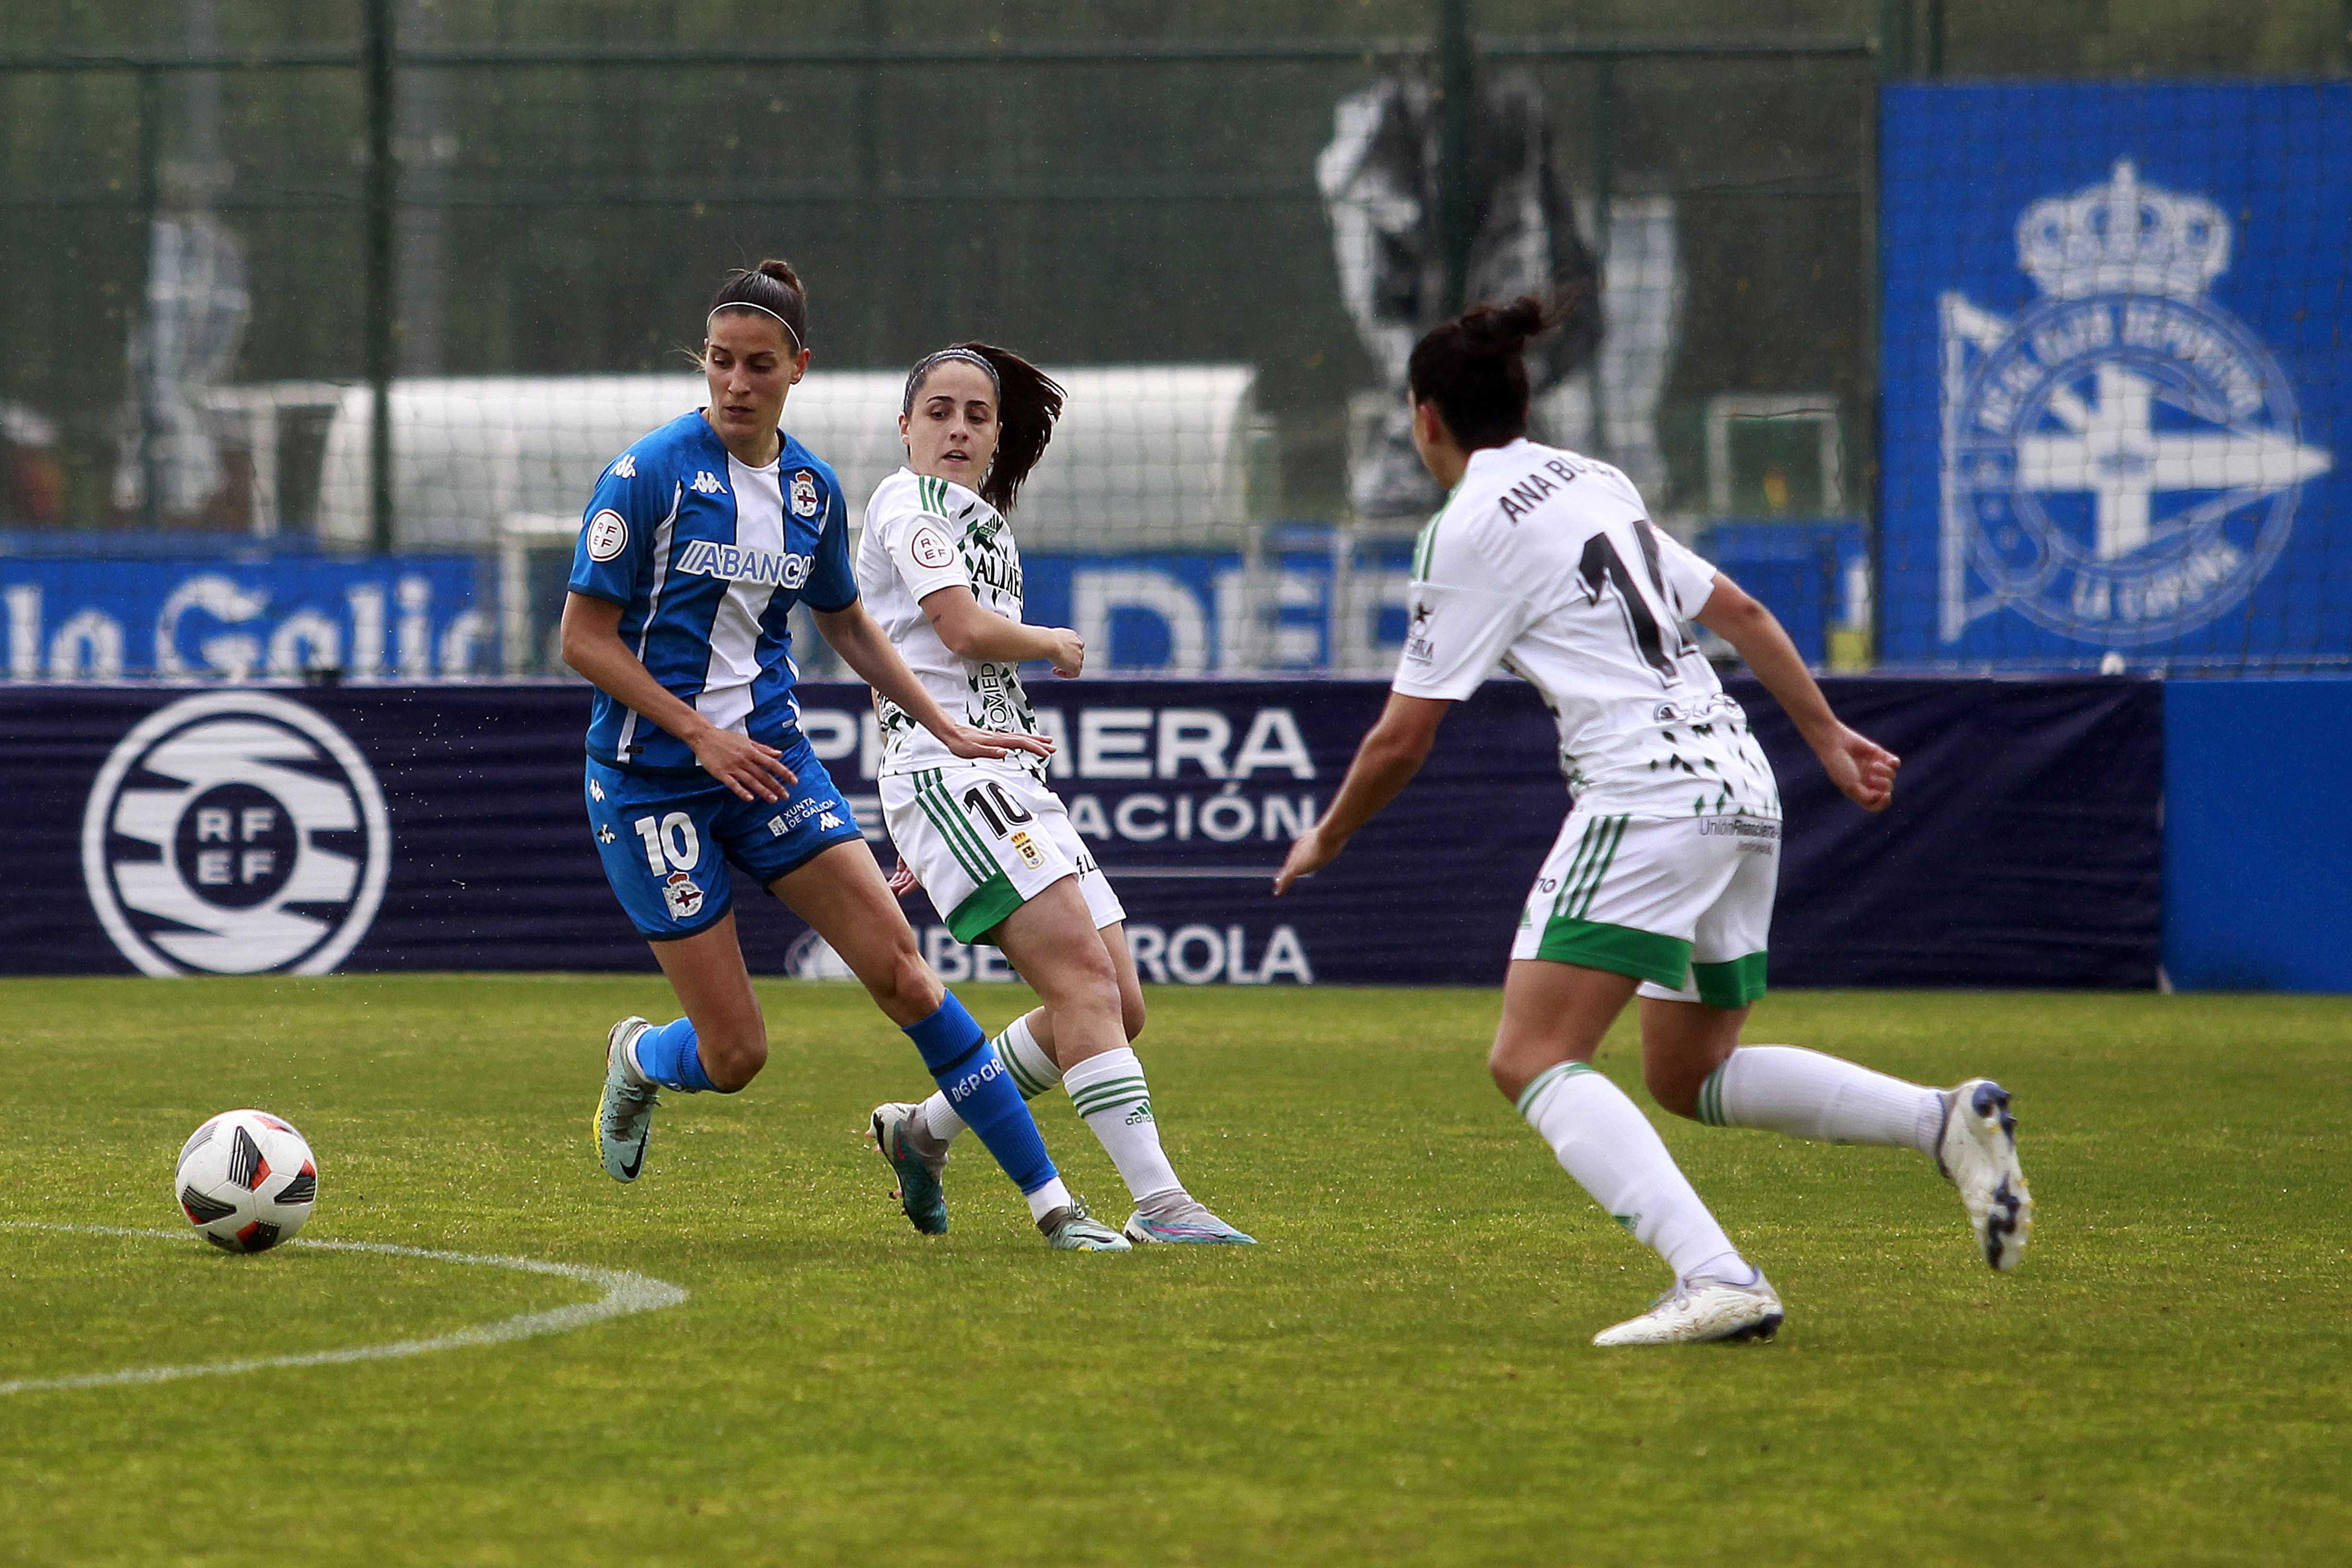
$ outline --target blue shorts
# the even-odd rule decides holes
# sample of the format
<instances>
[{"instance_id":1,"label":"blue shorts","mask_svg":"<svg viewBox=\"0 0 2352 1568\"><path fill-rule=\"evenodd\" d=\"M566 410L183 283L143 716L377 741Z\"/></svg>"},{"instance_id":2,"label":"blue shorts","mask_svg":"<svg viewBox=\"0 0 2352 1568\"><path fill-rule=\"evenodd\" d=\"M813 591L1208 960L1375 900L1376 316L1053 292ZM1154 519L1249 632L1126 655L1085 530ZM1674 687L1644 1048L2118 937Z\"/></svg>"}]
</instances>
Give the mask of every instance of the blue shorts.
<instances>
[{"instance_id":1,"label":"blue shorts","mask_svg":"<svg viewBox=\"0 0 2352 1568\"><path fill-rule=\"evenodd\" d=\"M586 764L585 795L591 826L608 880L638 931L651 941L676 940L707 930L731 908L730 862L765 888L836 843L863 840L854 814L803 737L795 736L782 756L799 779L781 802L745 801L709 775L631 773L590 758Z\"/></svg>"}]
</instances>

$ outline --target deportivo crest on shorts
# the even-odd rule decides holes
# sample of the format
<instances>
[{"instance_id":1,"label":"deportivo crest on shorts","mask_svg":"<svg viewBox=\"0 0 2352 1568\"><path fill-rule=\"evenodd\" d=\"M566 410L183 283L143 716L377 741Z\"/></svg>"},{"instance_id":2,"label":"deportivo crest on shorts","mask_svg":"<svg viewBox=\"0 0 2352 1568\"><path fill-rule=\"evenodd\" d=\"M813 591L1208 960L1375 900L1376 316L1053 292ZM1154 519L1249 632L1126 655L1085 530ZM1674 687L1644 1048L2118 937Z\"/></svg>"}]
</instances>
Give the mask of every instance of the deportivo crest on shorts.
<instances>
[{"instance_id":1,"label":"deportivo crest on shorts","mask_svg":"<svg viewBox=\"0 0 2352 1568\"><path fill-rule=\"evenodd\" d=\"M705 904L705 892L685 871L672 871L662 885L665 902L673 919L683 921L693 918Z\"/></svg>"},{"instance_id":2,"label":"deportivo crest on shorts","mask_svg":"<svg viewBox=\"0 0 2352 1568\"><path fill-rule=\"evenodd\" d=\"M814 517L820 509L821 498L814 471L803 468L794 472L790 484L790 506L793 514L803 519Z\"/></svg>"}]
</instances>

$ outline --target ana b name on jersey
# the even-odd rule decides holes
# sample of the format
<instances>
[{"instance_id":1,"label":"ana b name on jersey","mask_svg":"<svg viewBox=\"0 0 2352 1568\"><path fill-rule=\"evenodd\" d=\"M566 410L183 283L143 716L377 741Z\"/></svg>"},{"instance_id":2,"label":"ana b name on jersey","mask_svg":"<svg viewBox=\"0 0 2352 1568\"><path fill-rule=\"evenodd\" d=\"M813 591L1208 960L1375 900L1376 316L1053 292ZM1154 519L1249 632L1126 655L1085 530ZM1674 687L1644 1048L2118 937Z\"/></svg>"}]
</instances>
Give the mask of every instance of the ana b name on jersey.
<instances>
[{"instance_id":1,"label":"ana b name on jersey","mask_svg":"<svg viewBox=\"0 0 2352 1568\"><path fill-rule=\"evenodd\" d=\"M797 590L804 584L814 566L813 557L796 552L780 552L705 541L690 541L680 552L677 567L678 572L731 581L762 583L787 590Z\"/></svg>"},{"instance_id":2,"label":"ana b name on jersey","mask_svg":"<svg viewBox=\"0 0 2352 1568\"><path fill-rule=\"evenodd\" d=\"M1519 519L1549 497L1559 493L1563 485L1574 481L1578 475L1566 460L1556 458L1546 460L1539 468L1526 475L1499 496L1498 506L1504 516L1515 525Z\"/></svg>"}]
</instances>

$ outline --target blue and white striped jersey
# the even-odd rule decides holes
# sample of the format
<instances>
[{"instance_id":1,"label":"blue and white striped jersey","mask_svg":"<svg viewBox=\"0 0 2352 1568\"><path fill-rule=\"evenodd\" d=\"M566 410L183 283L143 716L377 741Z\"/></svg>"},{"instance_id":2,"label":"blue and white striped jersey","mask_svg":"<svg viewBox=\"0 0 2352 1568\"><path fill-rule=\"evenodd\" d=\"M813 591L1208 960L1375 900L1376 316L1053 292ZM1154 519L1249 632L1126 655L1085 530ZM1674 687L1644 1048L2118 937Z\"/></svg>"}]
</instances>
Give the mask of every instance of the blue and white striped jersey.
<instances>
[{"instance_id":1,"label":"blue and white striped jersey","mask_svg":"<svg viewBox=\"0 0 2352 1568\"><path fill-rule=\"evenodd\" d=\"M786 616L798 600L824 612L845 608L858 598L849 556L846 510L833 469L786 435L776 463L752 469L734 458L698 410L640 438L604 472L588 505L569 583L571 591L623 605L618 634L659 683L716 723L782 749L796 732L798 710ZM692 771L698 765L685 743L599 689L594 696L586 751L600 762L627 769Z\"/></svg>"}]
</instances>

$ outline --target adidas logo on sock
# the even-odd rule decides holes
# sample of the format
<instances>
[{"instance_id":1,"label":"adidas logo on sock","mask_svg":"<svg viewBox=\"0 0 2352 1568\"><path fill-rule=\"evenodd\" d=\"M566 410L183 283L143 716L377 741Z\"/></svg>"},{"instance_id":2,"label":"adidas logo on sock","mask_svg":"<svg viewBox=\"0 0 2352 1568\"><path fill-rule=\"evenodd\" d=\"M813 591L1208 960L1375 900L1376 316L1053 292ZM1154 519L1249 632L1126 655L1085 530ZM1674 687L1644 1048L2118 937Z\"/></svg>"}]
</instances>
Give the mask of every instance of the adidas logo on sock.
<instances>
[{"instance_id":1,"label":"adidas logo on sock","mask_svg":"<svg viewBox=\"0 0 2352 1568\"><path fill-rule=\"evenodd\" d=\"M1123 1120L1123 1124L1130 1126L1155 1121L1148 1101L1140 1102L1134 1106Z\"/></svg>"}]
</instances>

